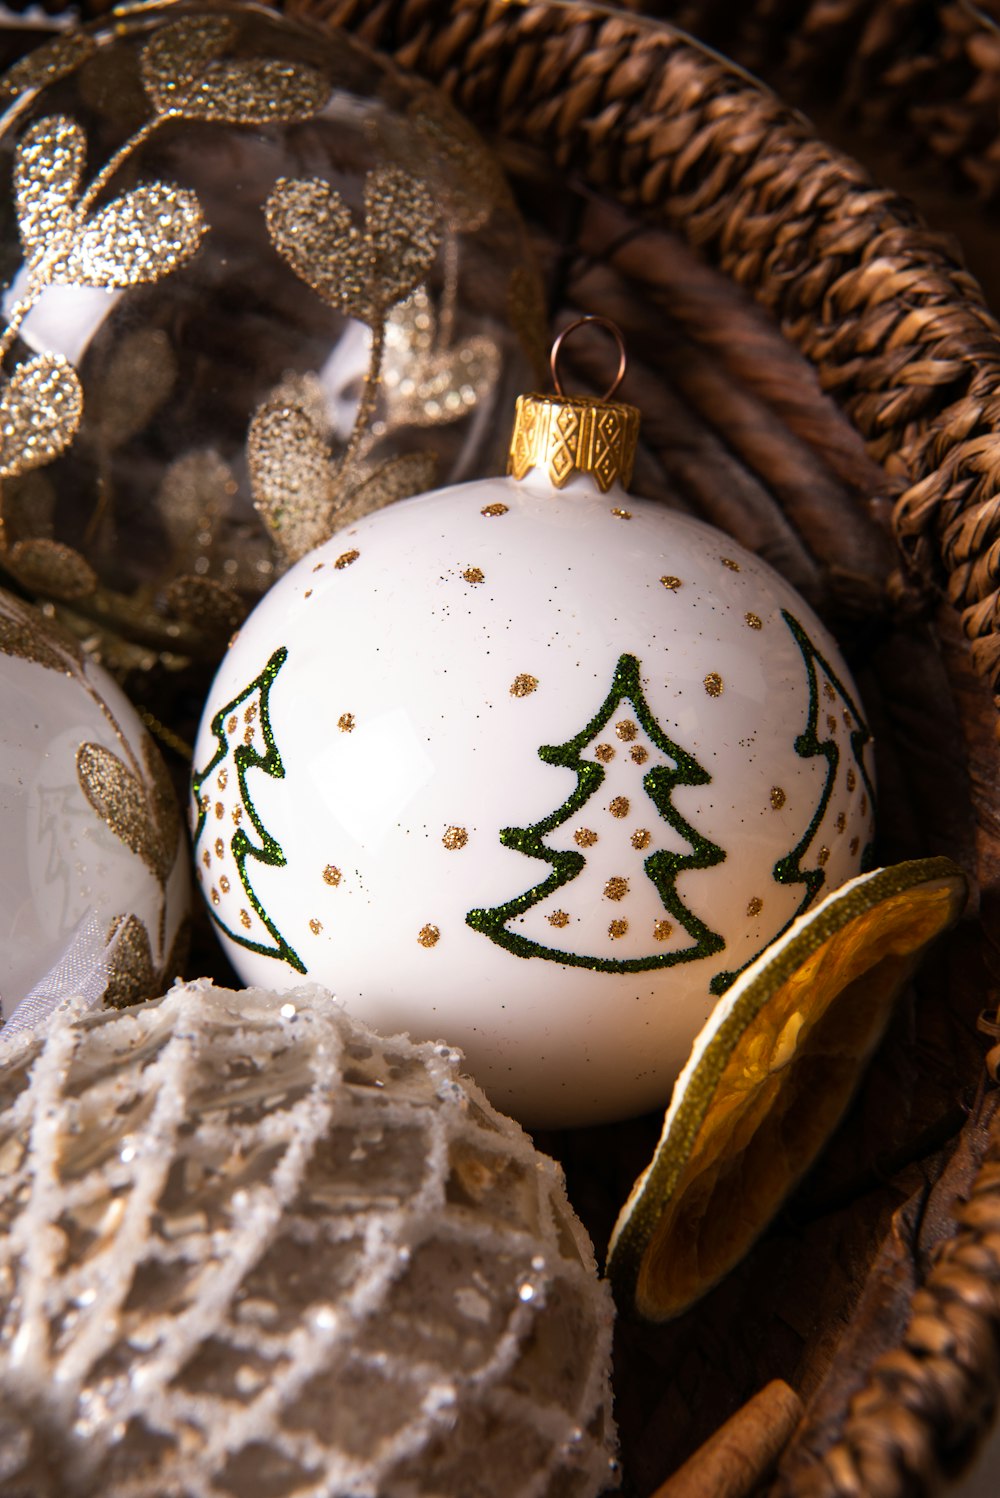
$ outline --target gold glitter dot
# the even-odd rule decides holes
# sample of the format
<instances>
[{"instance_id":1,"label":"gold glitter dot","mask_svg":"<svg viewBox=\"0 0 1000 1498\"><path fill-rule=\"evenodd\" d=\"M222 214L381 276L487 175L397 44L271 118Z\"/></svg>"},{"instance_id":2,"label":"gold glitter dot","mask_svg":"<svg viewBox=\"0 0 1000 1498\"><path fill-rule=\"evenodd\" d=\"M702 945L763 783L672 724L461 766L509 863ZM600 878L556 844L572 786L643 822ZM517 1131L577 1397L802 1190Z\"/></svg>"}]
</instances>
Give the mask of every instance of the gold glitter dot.
<instances>
[{"instance_id":1,"label":"gold glitter dot","mask_svg":"<svg viewBox=\"0 0 1000 1498\"><path fill-rule=\"evenodd\" d=\"M245 729L243 738L244 744L248 746L252 743L254 735L254 728L252 724Z\"/></svg>"},{"instance_id":2,"label":"gold glitter dot","mask_svg":"<svg viewBox=\"0 0 1000 1498\"><path fill-rule=\"evenodd\" d=\"M745 613L745 622L752 630L762 630L762 620L756 613L750 612Z\"/></svg>"},{"instance_id":3,"label":"gold glitter dot","mask_svg":"<svg viewBox=\"0 0 1000 1498\"><path fill-rule=\"evenodd\" d=\"M246 710L244 714L244 720L245 724L251 724L255 721L257 714L257 703L252 703Z\"/></svg>"},{"instance_id":4,"label":"gold glitter dot","mask_svg":"<svg viewBox=\"0 0 1000 1498\"><path fill-rule=\"evenodd\" d=\"M862 815L867 814L868 808L868 798L866 793L861 796L860 808Z\"/></svg>"},{"instance_id":5,"label":"gold glitter dot","mask_svg":"<svg viewBox=\"0 0 1000 1498\"><path fill-rule=\"evenodd\" d=\"M673 928L672 923L664 919L654 921L653 932L654 939L658 941L666 941L672 933Z\"/></svg>"},{"instance_id":6,"label":"gold glitter dot","mask_svg":"<svg viewBox=\"0 0 1000 1498\"><path fill-rule=\"evenodd\" d=\"M316 918L309 919L309 925L311 932L315 935L319 935L322 930L322 923Z\"/></svg>"},{"instance_id":7,"label":"gold glitter dot","mask_svg":"<svg viewBox=\"0 0 1000 1498\"><path fill-rule=\"evenodd\" d=\"M820 867L825 866L828 861L830 854L830 848L824 845L820 847L817 857L817 861Z\"/></svg>"},{"instance_id":8,"label":"gold glitter dot","mask_svg":"<svg viewBox=\"0 0 1000 1498\"><path fill-rule=\"evenodd\" d=\"M324 881L327 885L335 887L339 885L342 877L340 869L330 863L324 868L322 876Z\"/></svg>"},{"instance_id":9,"label":"gold glitter dot","mask_svg":"<svg viewBox=\"0 0 1000 1498\"><path fill-rule=\"evenodd\" d=\"M609 806L609 810L613 816L620 819L626 817L629 812L629 801L627 797L619 796L613 799Z\"/></svg>"},{"instance_id":10,"label":"gold glitter dot","mask_svg":"<svg viewBox=\"0 0 1000 1498\"><path fill-rule=\"evenodd\" d=\"M785 804L786 800L786 793L780 786L775 786L771 788L770 797L770 801L773 809L777 810L782 808Z\"/></svg>"},{"instance_id":11,"label":"gold glitter dot","mask_svg":"<svg viewBox=\"0 0 1000 1498\"><path fill-rule=\"evenodd\" d=\"M508 512L508 506L498 502L487 505L481 510L481 514L485 517L495 517L500 516Z\"/></svg>"},{"instance_id":12,"label":"gold glitter dot","mask_svg":"<svg viewBox=\"0 0 1000 1498\"><path fill-rule=\"evenodd\" d=\"M342 570L357 560L361 553L356 549L351 549L337 557L334 563L334 567L338 570Z\"/></svg>"},{"instance_id":13,"label":"gold glitter dot","mask_svg":"<svg viewBox=\"0 0 1000 1498\"><path fill-rule=\"evenodd\" d=\"M527 673L522 673L517 676L511 685L509 691L512 696L520 698L528 695L535 691L539 683L537 678Z\"/></svg>"},{"instance_id":14,"label":"gold glitter dot","mask_svg":"<svg viewBox=\"0 0 1000 1498\"><path fill-rule=\"evenodd\" d=\"M485 575L479 567L471 566L464 571L462 575L465 581L473 585L482 583L485 579Z\"/></svg>"},{"instance_id":15,"label":"gold glitter dot","mask_svg":"<svg viewBox=\"0 0 1000 1498\"><path fill-rule=\"evenodd\" d=\"M218 889L213 886L211 890L211 900L214 906L218 906L220 902L220 895Z\"/></svg>"},{"instance_id":16,"label":"gold glitter dot","mask_svg":"<svg viewBox=\"0 0 1000 1498\"><path fill-rule=\"evenodd\" d=\"M303 596L306 599L311 598L313 591L310 587L310 589L306 590Z\"/></svg>"},{"instance_id":17,"label":"gold glitter dot","mask_svg":"<svg viewBox=\"0 0 1000 1498\"><path fill-rule=\"evenodd\" d=\"M836 696L835 690L829 681L825 681L823 687L824 693L829 701L834 701Z\"/></svg>"},{"instance_id":18,"label":"gold glitter dot","mask_svg":"<svg viewBox=\"0 0 1000 1498\"><path fill-rule=\"evenodd\" d=\"M342 732L347 733L353 731L355 724L355 717L353 713L349 712L344 712L338 719L338 729Z\"/></svg>"},{"instance_id":19,"label":"gold glitter dot","mask_svg":"<svg viewBox=\"0 0 1000 1498\"><path fill-rule=\"evenodd\" d=\"M630 750L630 756L633 762L640 765L644 763L648 757L648 751L643 745L633 745Z\"/></svg>"},{"instance_id":20,"label":"gold glitter dot","mask_svg":"<svg viewBox=\"0 0 1000 1498\"><path fill-rule=\"evenodd\" d=\"M312 571L315 572L320 571L325 564L321 561L313 566Z\"/></svg>"},{"instance_id":21,"label":"gold glitter dot","mask_svg":"<svg viewBox=\"0 0 1000 1498\"><path fill-rule=\"evenodd\" d=\"M837 816L835 825L837 832L842 833L846 830L846 814L842 812Z\"/></svg>"},{"instance_id":22,"label":"gold glitter dot","mask_svg":"<svg viewBox=\"0 0 1000 1498\"><path fill-rule=\"evenodd\" d=\"M232 715L227 722L227 732L232 735L236 730L238 723L236 715Z\"/></svg>"},{"instance_id":23,"label":"gold glitter dot","mask_svg":"<svg viewBox=\"0 0 1000 1498\"><path fill-rule=\"evenodd\" d=\"M637 736L638 730L636 723L628 719L617 722L615 731L619 739L624 742L631 742Z\"/></svg>"},{"instance_id":24,"label":"gold glitter dot","mask_svg":"<svg viewBox=\"0 0 1000 1498\"><path fill-rule=\"evenodd\" d=\"M251 919L248 911L243 907L240 912L240 920L245 929L251 929Z\"/></svg>"},{"instance_id":25,"label":"gold glitter dot","mask_svg":"<svg viewBox=\"0 0 1000 1498\"><path fill-rule=\"evenodd\" d=\"M740 572L740 564L728 557L722 557L721 560L723 565L734 572Z\"/></svg>"},{"instance_id":26,"label":"gold glitter dot","mask_svg":"<svg viewBox=\"0 0 1000 1498\"><path fill-rule=\"evenodd\" d=\"M201 812L207 815L211 804L209 796L203 794L199 799L199 805Z\"/></svg>"},{"instance_id":27,"label":"gold glitter dot","mask_svg":"<svg viewBox=\"0 0 1000 1498\"><path fill-rule=\"evenodd\" d=\"M215 805L215 814L217 819L221 819L223 817L225 808L222 802L217 802Z\"/></svg>"},{"instance_id":28,"label":"gold glitter dot","mask_svg":"<svg viewBox=\"0 0 1000 1498\"><path fill-rule=\"evenodd\" d=\"M846 784L848 792L853 792L856 786L856 776L853 769L848 769L846 776Z\"/></svg>"},{"instance_id":29,"label":"gold glitter dot","mask_svg":"<svg viewBox=\"0 0 1000 1498\"><path fill-rule=\"evenodd\" d=\"M620 901L627 895L629 887L628 880L620 876L613 876L607 880L604 889L604 896L613 901Z\"/></svg>"},{"instance_id":30,"label":"gold glitter dot","mask_svg":"<svg viewBox=\"0 0 1000 1498\"><path fill-rule=\"evenodd\" d=\"M590 829L586 828L580 828L574 834L574 841L581 847L592 847L598 840L598 834Z\"/></svg>"},{"instance_id":31,"label":"gold glitter dot","mask_svg":"<svg viewBox=\"0 0 1000 1498\"><path fill-rule=\"evenodd\" d=\"M203 852L202 861L206 869L210 868L211 862L211 855L207 849Z\"/></svg>"},{"instance_id":32,"label":"gold glitter dot","mask_svg":"<svg viewBox=\"0 0 1000 1498\"><path fill-rule=\"evenodd\" d=\"M851 839L849 846L850 855L855 856L859 849L860 843L859 838L856 836Z\"/></svg>"},{"instance_id":33,"label":"gold glitter dot","mask_svg":"<svg viewBox=\"0 0 1000 1498\"><path fill-rule=\"evenodd\" d=\"M677 591L682 585L682 580L678 577L671 575L665 575L660 578L661 583L668 591Z\"/></svg>"},{"instance_id":34,"label":"gold glitter dot","mask_svg":"<svg viewBox=\"0 0 1000 1498\"><path fill-rule=\"evenodd\" d=\"M827 724L828 730L831 734L836 732L837 725L837 721L835 716L831 714L827 714Z\"/></svg>"},{"instance_id":35,"label":"gold glitter dot","mask_svg":"<svg viewBox=\"0 0 1000 1498\"><path fill-rule=\"evenodd\" d=\"M563 910L559 909L551 913L547 919L552 926L558 928L562 928L569 924L570 918L569 914Z\"/></svg>"},{"instance_id":36,"label":"gold glitter dot","mask_svg":"<svg viewBox=\"0 0 1000 1498\"><path fill-rule=\"evenodd\" d=\"M224 856L225 848L224 842L221 838L217 838L215 844L215 853L220 859Z\"/></svg>"},{"instance_id":37,"label":"gold glitter dot","mask_svg":"<svg viewBox=\"0 0 1000 1498\"><path fill-rule=\"evenodd\" d=\"M602 743L595 748L595 756L600 763L608 763L614 759L616 751L612 745L606 743Z\"/></svg>"},{"instance_id":38,"label":"gold glitter dot","mask_svg":"<svg viewBox=\"0 0 1000 1498\"><path fill-rule=\"evenodd\" d=\"M750 899L747 908L747 917L754 917L760 913L763 908L763 901L759 897L755 896Z\"/></svg>"},{"instance_id":39,"label":"gold glitter dot","mask_svg":"<svg viewBox=\"0 0 1000 1498\"><path fill-rule=\"evenodd\" d=\"M219 881L219 887L223 894L227 894L230 889L230 883L228 877L222 874Z\"/></svg>"},{"instance_id":40,"label":"gold glitter dot","mask_svg":"<svg viewBox=\"0 0 1000 1498\"><path fill-rule=\"evenodd\" d=\"M704 685L706 693L711 697L715 698L721 695L723 688L723 682L720 674L716 672L710 672L704 679Z\"/></svg>"},{"instance_id":41,"label":"gold glitter dot","mask_svg":"<svg viewBox=\"0 0 1000 1498\"><path fill-rule=\"evenodd\" d=\"M228 769L224 767L220 771L217 780L218 789L221 791L225 791L228 783Z\"/></svg>"},{"instance_id":42,"label":"gold glitter dot","mask_svg":"<svg viewBox=\"0 0 1000 1498\"><path fill-rule=\"evenodd\" d=\"M625 935L628 930L628 921L624 919L616 919L610 922L608 929L608 935L613 939L617 939Z\"/></svg>"},{"instance_id":43,"label":"gold glitter dot","mask_svg":"<svg viewBox=\"0 0 1000 1498\"><path fill-rule=\"evenodd\" d=\"M468 841L468 833L464 827L454 825L448 827L442 838L442 842L445 848L451 851L459 850L465 847Z\"/></svg>"},{"instance_id":44,"label":"gold glitter dot","mask_svg":"<svg viewBox=\"0 0 1000 1498\"><path fill-rule=\"evenodd\" d=\"M851 728L852 724L852 719L849 711L845 709L842 714L843 720L846 727Z\"/></svg>"},{"instance_id":45,"label":"gold glitter dot","mask_svg":"<svg viewBox=\"0 0 1000 1498\"><path fill-rule=\"evenodd\" d=\"M613 516L627 520L632 518L631 512L623 508L618 507L614 507L611 512Z\"/></svg>"},{"instance_id":46,"label":"gold glitter dot","mask_svg":"<svg viewBox=\"0 0 1000 1498\"><path fill-rule=\"evenodd\" d=\"M639 851L643 850L649 846L651 841L651 833L646 829L641 828L632 833L631 839L631 843L634 849Z\"/></svg>"},{"instance_id":47,"label":"gold glitter dot","mask_svg":"<svg viewBox=\"0 0 1000 1498\"><path fill-rule=\"evenodd\" d=\"M436 925L428 923L423 926L417 936L417 940L420 945L426 948L431 948L436 945L440 938L440 930Z\"/></svg>"},{"instance_id":48,"label":"gold glitter dot","mask_svg":"<svg viewBox=\"0 0 1000 1498\"><path fill-rule=\"evenodd\" d=\"M239 825L242 819L242 806L237 805L232 812L232 819L235 825Z\"/></svg>"}]
</instances>

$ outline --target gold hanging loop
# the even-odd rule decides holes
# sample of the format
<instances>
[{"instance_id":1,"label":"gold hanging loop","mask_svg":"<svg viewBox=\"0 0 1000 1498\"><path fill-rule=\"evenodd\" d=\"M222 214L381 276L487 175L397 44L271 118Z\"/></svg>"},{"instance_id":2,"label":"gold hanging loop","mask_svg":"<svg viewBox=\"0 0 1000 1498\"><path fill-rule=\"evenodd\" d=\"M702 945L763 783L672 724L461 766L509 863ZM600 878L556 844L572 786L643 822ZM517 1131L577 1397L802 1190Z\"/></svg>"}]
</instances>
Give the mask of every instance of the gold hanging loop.
<instances>
[{"instance_id":1,"label":"gold hanging loop","mask_svg":"<svg viewBox=\"0 0 1000 1498\"><path fill-rule=\"evenodd\" d=\"M627 367L627 354L624 338L620 328L611 319L597 315L586 314L576 319L559 333L553 343L550 354L550 366L555 392L560 397L565 397L565 392L558 371L558 357L565 340L578 329L588 325L599 325L610 332L616 343L619 355L619 364L615 379L601 398L602 402L610 402L623 381Z\"/></svg>"}]
</instances>

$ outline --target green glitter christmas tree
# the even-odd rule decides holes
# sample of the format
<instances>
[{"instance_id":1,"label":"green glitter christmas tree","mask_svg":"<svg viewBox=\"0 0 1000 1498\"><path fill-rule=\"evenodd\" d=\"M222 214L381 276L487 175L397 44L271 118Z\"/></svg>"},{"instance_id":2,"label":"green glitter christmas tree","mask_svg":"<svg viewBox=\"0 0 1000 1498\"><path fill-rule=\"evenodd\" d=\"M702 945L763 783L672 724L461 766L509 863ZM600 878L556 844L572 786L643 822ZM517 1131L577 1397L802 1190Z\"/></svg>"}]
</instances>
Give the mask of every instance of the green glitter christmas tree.
<instances>
[{"instance_id":1,"label":"green glitter christmas tree","mask_svg":"<svg viewBox=\"0 0 1000 1498\"><path fill-rule=\"evenodd\" d=\"M247 785L247 772L256 769L273 778L283 778L286 772L274 739L269 710L270 692L288 651L283 647L274 652L263 671L231 701L215 714L211 727L217 743L216 753L203 771L194 774L191 785L198 811L194 835L195 851L212 880L209 908L214 920L233 941L253 951L282 960L302 974L308 970L266 912L253 887L247 867L248 860L272 867L285 867L286 861L282 848L263 825ZM238 922L221 918L222 897L229 895L234 874L246 898L239 906ZM240 798L227 817L231 795L231 777L235 775ZM246 829L248 821L260 840L256 844Z\"/></svg>"},{"instance_id":2,"label":"green glitter christmas tree","mask_svg":"<svg viewBox=\"0 0 1000 1498\"><path fill-rule=\"evenodd\" d=\"M603 972L638 972L702 959L722 950L725 941L684 904L675 886L682 871L710 868L724 860L725 852L688 823L671 801L675 787L710 784L709 772L665 733L645 701L638 658L624 653L617 662L610 691L595 716L568 743L538 748L539 757L547 764L573 770L577 784L565 802L541 820L525 828L505 827L499 835L504 846L550 865L548 877L495 909L471 909L466 918L468 925L519 957L535 957ZM647 932L628 916L628 898L635 855L648 849L638 871L655 885L664 913ZM597 907L609 917L581 932L579 919L552 898L558 894L572 908L571 884L587 870L603 884L603 899ZM633 766L643 797L618 795L603 807L592 801L606 780L606 764L619 755L619 781L622 763ZM572 835L577 848L557 848L544 842L547 836L573 819L582 819L585 806L589 820L603 829L580 825ZM609 736L618 743L598 743L612 718L626 706L635 714L619 720ZM549 925L541 940L524 928ZM577 851L597 847L596 854Z\"/></svg>"}]
</instances>

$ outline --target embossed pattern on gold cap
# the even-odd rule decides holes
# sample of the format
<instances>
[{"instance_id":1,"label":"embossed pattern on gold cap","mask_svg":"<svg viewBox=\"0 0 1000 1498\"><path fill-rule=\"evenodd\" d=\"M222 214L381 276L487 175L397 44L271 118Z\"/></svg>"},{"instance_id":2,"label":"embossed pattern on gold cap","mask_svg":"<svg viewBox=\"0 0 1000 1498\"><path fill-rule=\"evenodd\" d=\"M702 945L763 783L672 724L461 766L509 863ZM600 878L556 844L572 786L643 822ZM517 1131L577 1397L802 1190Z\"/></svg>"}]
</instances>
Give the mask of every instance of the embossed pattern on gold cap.
<instances>
[{"instance_id":1,"label":"embossed pattern on gold cap","mask_svg":"<svg viewBox=\"0 0 1000 1498\"><path fill-rule=\"evenodd\" d=\"M590 475L604 494L616 481L627 488L632 475L639 428L639 410L630 405L591 398L531 393L518 397L508 459L508 473L519 480L534 468L545 470L555 488L562 489L571 478L583 474Z\"/></svg>"}]
</instances>

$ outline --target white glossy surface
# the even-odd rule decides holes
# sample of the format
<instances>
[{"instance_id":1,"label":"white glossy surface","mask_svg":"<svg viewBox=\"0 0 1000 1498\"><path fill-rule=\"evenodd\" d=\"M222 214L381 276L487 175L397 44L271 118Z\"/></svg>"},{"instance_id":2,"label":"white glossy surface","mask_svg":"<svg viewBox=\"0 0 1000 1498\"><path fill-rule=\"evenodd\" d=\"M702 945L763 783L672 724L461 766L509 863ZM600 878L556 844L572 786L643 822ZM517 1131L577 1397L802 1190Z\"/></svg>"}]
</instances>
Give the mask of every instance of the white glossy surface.
<instances>
[{"instance_id":1,"label":"white glossy surface","mask_svg":"<svg viewBox=\"0 0 1000 1498\"><path fill-rule=\"evenodd\" d=\"M62 958L89 945L82 938L90 928L106 934L117 917L135 915L149 932L153 964L164 963L188 909L190 881L181 841L165 889L144 861L111 831L87 799L77 776L77 751L83 743L100 744L136 772L148 791L142 748L149 738L134 710L107 673L91 663L62 671L0 652L0 847L0 1001L7 1020L23 997L56 968ZM8 595L0 593L0 617L10 613ZM21 610L18 617L39 618L32 610Z\"/></svg>"},{"instance_id":2,"label":"white glossy surface","mask_svg":"<svg viewBox=\"0 0 1000 1498\"><path fill-rule=\"evenodd\" d=\"M311 977L328 985L370 1023L462 1045L474 1074L497 1105L532 1124L575 1123L636 1113L663 1102L712 1006L711 979L748 962L800 910L806 889L774 879L775 864L799 845L823 800L829 759L796 753L796 738L808 728L809 690L805 658L781 612L792 612L854 700L858 698L833 641L797 594L773 571L719 532L617 491L602 497L585 478L558 493L535 475L466 484L399 504L340 534L292 570L253 612L220 668L199 733L194 767L204 773L219 749L211 717L240 696L280 646L289 652L274 676L268 707L283 776L248 766L245 785L261 828L243 814L232 743L204 782L206 825L196 847L199 875L214 914L233 933L275 947L241 884L232 849L235 811L258 847L262 828L279 844L284 863L246 859L246 876L261 907ZM501 906L549 878L553 863L501 843L502 828L528 828L561 809L578 784L575 770L540 759L539 748L574 740L602 708L623 653L639 659L644 697L662 735L697 760L711 782L673 787L671 811L726 856L712 866L682 869L675 878L680 905L726 943L713 955L633 972L595 971L542 955L520 956L467 923L469 910ZM691 855L693 842L660 814L643 780L651 768L675 763L638 724L636 707L624 700L579 755L596 767L602 743L614 750L597 791L543 838L547 849L584 854L576 875L500 928L560 953L596 960L646 962L697 944L665 906L643 863L656 850ZM819 671L820 735L839 749L833 787L801 866L824 874L823 893L856 873L871 830L870 798L851 752L852 708ZM302 981L292 965L222 938L246 981L271 985ZM238 702L235 741L265 752L258 712L243 720L258 692ZM465 846L448 849L442 836L454 826L467 832ZM525 674L538 680L528 695L512 695L513 681ZM636 738L623 741L615 731L618 721L637 723ZM609 900L606 885L626 879L627 894ZM573 835L583 828L599 836L582 850ZM429 924L441 933L432 947L417 940ZM610 813L616 797L630 803L625 817ZM654 923L666 919L672 932L658 942ZM636 746L648 750L642 768L629 757ZM718 696L705 689L713 672L722 679ZM640 852L631 841L643 829L651 838ZM613 920L627 920L627 933L610 936ZM327 865L341 871L339 883L323 880Z\"/></svg>"}]
</instances>

